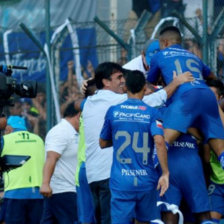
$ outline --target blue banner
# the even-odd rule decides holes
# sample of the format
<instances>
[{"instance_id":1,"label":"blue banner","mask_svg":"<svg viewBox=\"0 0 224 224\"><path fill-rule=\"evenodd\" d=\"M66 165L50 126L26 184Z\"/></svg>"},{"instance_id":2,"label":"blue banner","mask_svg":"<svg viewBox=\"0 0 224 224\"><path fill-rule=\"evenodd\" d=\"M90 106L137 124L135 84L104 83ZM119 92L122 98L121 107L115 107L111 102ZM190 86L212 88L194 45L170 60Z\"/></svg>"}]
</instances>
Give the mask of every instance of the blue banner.
<instances>
[{"instance_id":1,"label":"blue banner","mask_svg":"<svg viewBox=\"0 0 224 224\"><path fill-rule=\"evenodd\" d=\"M46 60L45 56L36 46L32 41L25 33L21 32L9 32L7 36L4 38L3 43L4 48L0 48L1 55L0 56L0 64L7 64L19 66L24 66L28 68L28 70L13 70L13 77L14 77L21 81L28 80L35 80L39 82L45 82L46 78ZM81 66L85 69L89 60L95 68L98 64L96 50L96 33L94 28L86 28L82 29L75 29L78 37L78 43L80 56L80 60ZM70 36L70 34L68 34L60 48L60 80L67 80L67 62L70 60L74 60L74 53L72 49L73 47ZM45 32L41 32L35 35L42 44L44 47L45 39ZM1 53L3 52L7 53L7 49L9 54L5 55Z\"/></svg>"}]
</instances>

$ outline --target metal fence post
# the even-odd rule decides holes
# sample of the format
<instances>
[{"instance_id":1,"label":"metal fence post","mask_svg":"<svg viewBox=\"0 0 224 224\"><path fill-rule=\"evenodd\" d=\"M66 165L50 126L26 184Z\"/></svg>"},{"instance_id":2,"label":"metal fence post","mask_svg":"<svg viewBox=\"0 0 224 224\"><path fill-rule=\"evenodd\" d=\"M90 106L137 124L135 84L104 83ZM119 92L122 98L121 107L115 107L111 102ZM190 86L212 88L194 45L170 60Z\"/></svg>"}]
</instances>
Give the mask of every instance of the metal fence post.
<instances>
[{"instance_id":1,"label":"metal fence post","mask_svg":"<svg viewBox=\"0 0 224 224\"><path fill-rule=\"evenodd\" d=\"M203 61L206 65L208 62L208 47L209 49L208 42L208 17L207 19L208 15L208 2L207 0L203 0L203 39L202 37L203 41L203 50L202 55Z\"/></svg>"},{"instance_id":2,"label":"metal fence post","mask_svg":"<svg viewBox=\"0 0 224 224\"><path fill-rule=\"evenodd\" d=\"M47 63L46 78L46 92L47 108L47 112L46 129L47 131L52 127L53 123L52 116L53 118L52 109L52 104L51 87L50 80L49 67ZM46 38L46 42L48 47L49 53L50 58L51 56L51 52L50 35L50 0L45 0L45 20Z\"/></svg>"}]
</instances>

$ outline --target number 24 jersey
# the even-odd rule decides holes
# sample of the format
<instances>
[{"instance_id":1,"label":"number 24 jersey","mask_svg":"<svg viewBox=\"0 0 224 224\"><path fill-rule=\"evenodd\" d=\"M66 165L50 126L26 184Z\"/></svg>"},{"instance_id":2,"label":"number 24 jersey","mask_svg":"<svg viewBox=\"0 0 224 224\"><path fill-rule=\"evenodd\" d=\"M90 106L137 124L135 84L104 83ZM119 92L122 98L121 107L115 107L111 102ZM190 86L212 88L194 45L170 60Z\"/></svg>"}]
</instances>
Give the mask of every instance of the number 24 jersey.
<instances>
[{"instance_id":1,"label":"number 24 jersey","mask_svg":"<svg viewBox=\"0 0 224 224\"><path fill-rule=\"evenodd\" d=\"M136 99L129 99L121 104L110 107L106 114L103 128L100 137L105 140L112 140L114 149L113 154L113 160L110 181L110 188L115 190L136 191L141 191L153 189L157 182L158 176L153 167L152 158L154 145L153 138L154 135L163 135L162 124L158 121L159 115L159 110L150 107L140 100Z\"/></svg>"}]
</instances>

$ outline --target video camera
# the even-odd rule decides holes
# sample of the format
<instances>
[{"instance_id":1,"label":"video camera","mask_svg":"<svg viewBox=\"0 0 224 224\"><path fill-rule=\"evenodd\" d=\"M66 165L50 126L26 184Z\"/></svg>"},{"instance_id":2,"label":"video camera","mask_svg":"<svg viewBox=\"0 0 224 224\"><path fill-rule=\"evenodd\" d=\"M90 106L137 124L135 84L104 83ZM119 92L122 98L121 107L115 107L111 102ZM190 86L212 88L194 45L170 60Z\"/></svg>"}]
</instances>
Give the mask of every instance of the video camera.
<instances>
[{"instance_id":1,"label":"video camera","mask_svg":"<svg viewBox=\"0 0 224 224\"><path fill-rule=\"evenodd\" d=\"M32 98L36 97L37 91L37 82L33 81L27 81L19 83L18 84L17 80L12 77L11 78L12 73L12 69L27 69L26 67L16 66L12 66L0 65L0 117L4 117L3 112L3 110L4 106L13 105L13 101L11 98L12 95L15 94L19 95L21 97ZM0 150L0 174L3 172L11 170L21 166L30 158L29 156L7 155L1 156L1 148ZM0 133L0 138L1 136L1 131Z\"/></svg>"},{"instance_id":2,"label":"video camera","mask_svg":"<svg viewBox=\"0 0 224 224\"><path fill-rule=\"evenodd\" d=\"M36 97L37 89L37 82L33 81L26 81L21 83L17 83L17 80L11 77L12 71L12 69L27 69L26 67L16 66L12 66L0 65L0 107L2 106L10 105L10 98L14 93L22 97L32 98Z\"/></svg>"}]
</instances>

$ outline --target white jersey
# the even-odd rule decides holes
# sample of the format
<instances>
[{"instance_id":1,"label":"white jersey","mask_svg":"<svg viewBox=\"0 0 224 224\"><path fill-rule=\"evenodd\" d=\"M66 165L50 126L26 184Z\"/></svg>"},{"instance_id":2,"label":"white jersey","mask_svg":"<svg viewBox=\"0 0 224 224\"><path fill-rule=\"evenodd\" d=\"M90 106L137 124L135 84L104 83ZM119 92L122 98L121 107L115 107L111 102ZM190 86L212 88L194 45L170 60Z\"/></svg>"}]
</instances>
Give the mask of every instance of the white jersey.
<instances>
[{"instance_id":1,"label":"white jersey","mask_svg":"<svg viewBox=\"0 0 224 224\"><path fill-rule=\"evenodd\" d=\"M46 152L53 151L59 153L61 156L56 163L55 169L50 182L50 185L54 195L55 193L72 192L76 192L75 185L75 174L77 163L78 136L78 134L74 128L66 119L62 119L59 124L53 127L48 133L46 137L45 144L45 148Z\"/></svg>"},{"instance_id":2,"label":"white jersey","mask_svg":"<svg viewBox=\"0 0 224 224\"><path fill-rule=\"evenodd\" d=\"M86 149L86 168L88 184L93 182L107 179L110 177L110 173L112 162L112 155L113 151L112 147L104 149L100 149L99 143L100 133L104 122L104 118L106 113L110 106L118 104L126 100L128 95L124 94L118 94L113 92L109 90L99 90L95 95L88 97L84 105L82 114L83 118L85 139ZM166 101L167 97L166 91L162 90L155 93L144 97L144 102L151 106L160 106Z\"/></svg>"}]
</instances>

